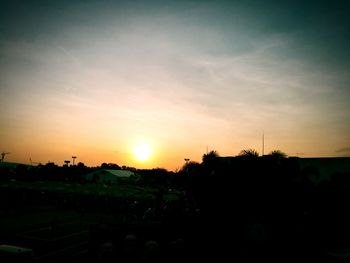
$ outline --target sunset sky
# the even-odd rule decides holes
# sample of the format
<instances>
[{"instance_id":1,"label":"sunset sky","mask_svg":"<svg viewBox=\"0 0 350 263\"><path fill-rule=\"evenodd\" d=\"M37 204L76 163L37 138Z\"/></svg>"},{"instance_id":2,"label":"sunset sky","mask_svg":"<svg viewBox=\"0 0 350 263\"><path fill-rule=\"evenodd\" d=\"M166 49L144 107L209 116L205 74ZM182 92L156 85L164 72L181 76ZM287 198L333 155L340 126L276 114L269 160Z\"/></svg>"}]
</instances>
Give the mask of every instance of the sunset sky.
<instances>
[{"instance_id":1,"label":"sunset sky","mask_svg":"<svg viewBox=\"0 0 350 263\"><path fill-rule=\"evenodd\" d=\"M165 1L0 1L0 152L10 152L5 161L29 163L30 158L35 162L45 163L51 161L61 165L73 155L78 156L77 160L91 166L109 162L141 168L163 167L172 170L183 166L185 157L198 162L207 149L218 151L221 156L237 155L242 149L253 148L261 153L262 133L265 132L265 153L277 148L293 156L350 156L350 36L349 1ZM141 145L149 147L149 160L135 159L134 149Z\"/></svg>"}]
</instances>

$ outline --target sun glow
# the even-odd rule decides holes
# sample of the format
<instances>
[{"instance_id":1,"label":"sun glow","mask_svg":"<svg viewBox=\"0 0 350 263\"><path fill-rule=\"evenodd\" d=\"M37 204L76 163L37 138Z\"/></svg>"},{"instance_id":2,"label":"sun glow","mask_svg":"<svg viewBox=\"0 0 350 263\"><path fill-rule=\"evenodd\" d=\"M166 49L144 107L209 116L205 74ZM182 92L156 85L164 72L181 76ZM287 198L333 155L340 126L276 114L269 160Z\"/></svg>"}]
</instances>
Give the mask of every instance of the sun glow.
<instances>
[{"instance_id":1,"label":"sun glow","mask_svg":"<svg viewBox=\"0 0 350 263\"><path fill-rule=\"evenodd\" d=\"M134 146L133 150L135 158L139 161L143 161L142 162L146 161L150 158L151 152L151 148L148 144L144 143L142 143Z\"/></svg>"}]
</instances>

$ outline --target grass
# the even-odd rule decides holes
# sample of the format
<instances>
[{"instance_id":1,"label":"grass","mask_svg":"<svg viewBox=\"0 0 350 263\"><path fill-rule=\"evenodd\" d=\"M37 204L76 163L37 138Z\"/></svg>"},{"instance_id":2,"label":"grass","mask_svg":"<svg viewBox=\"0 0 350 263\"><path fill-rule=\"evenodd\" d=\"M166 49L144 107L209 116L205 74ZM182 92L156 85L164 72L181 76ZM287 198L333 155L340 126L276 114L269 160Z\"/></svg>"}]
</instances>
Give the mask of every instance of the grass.
<instances>
[{"instance_id":1,"label":"grass","mask_svg":"<svg viewBox=\"0 0 350 263\"><path fill-rule=\"evenodd\" d=\"M76 183L54 182L49 182L45 181L35 182L12 181L8 182L0 182L0 188L4 188L16 190L25 189L32 190L40 192L53 192L60 193L68 195L72 194L75 195L82 195L103 196L120 198L133 199L153 199L154 195L157 191L156 189L124 184L120 185L113 185L109 186L102 184L82 184Z\"/></svg>"}]
</instances>

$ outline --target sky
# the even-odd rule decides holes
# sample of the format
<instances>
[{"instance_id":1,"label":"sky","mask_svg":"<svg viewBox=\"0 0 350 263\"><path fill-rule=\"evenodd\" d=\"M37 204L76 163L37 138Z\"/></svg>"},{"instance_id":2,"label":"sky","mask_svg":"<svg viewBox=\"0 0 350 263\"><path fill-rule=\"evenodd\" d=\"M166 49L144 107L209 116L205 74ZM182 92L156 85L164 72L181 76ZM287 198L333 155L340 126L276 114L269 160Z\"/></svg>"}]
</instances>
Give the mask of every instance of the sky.
<instances>
[{"instance_id":1,"label":"sky","mask_svg":"<svg viewBox=\"0 0 350 263\"><path fill-rule=\"evenodd\" d=\"M350 156L350 51L350 36L349 1L253 1L87 1L0 1L0 152L12 152L6 156L6 161L29 163L29 161L44 163L50 161L60 165L74 155L86 165L93 166L108 162L141 168L162 167L174 171L184 165L184 157L199 162L207 150L215 150L222 156L235 156L243 149L253 148L262 154L262 134L265 134L265 153L279 148L290 156L311 157ZM138 161L132 150L139 145L148 145L151 151L149 161Z\"/></svg>"}]
</instances>

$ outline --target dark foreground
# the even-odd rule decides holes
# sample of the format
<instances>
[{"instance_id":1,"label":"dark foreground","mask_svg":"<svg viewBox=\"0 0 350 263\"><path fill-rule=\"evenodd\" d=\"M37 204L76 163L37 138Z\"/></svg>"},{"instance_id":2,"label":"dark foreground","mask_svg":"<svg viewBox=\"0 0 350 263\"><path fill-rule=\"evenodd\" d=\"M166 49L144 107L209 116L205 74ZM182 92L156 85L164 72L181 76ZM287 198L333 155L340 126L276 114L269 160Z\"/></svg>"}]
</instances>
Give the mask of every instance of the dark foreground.
<instances>
[{"instance_id":1,"label":"dark foreground","mask_svg":"<svg viewBox=\"0 0 350 263\"><path fill-rule=\"evenodd\" d=\"M148 262L167 261L176 262L185 260L198 261L202 260L223 261L231 260L240 262L261 260L289 262L304 260L320 262L348 262L350 252L348 234L350 230L344 227L341 217L332 222L325 222L306 214L299 217L285 218L290 215L271 212L271 218L257 218L249 207L225 208L216 203L207 211L192 209L185 195L181 192L163 194L162 200L156 195L151 199L147 190L143 197L121 199L95 194L83 195L74 195L61 191L44 192L30 184L12 182L1 185L0 243L30 249L32 253L19 253L1 251L1 262L11 261L17 258L30 262L90 261L95 262ZM162 203L160 212L156 209Z\"/></svg>"},{"instance_id":2,"label":"dark foreground","mask_svg":"<svg viewBox=\"0 0 350 263\"><path fill-rule=\"evenodd\" d=\"M265 157L212 158L201 164L191 162L177 174L169 174L161 170L144 171L140 181L121 181L115 184L91 183L72 179L80 177L49 177L46 172L40 180L24 176L22 168L0 181L0 262L11 262L16 259L26 262L91 262L162 262L197 261L221 262L225 261L248 262L296 262L300 261L321 262L350 262L350 215L349 211L350 189L350 176L347 170L329 173L334 161L322 161L324 170L320 170L307 164L303 166L295 158ZM71 172L77 167L67 167L57 172ZM35 168L33 175L41 171Z\"/></svg>"}]
</instances>

